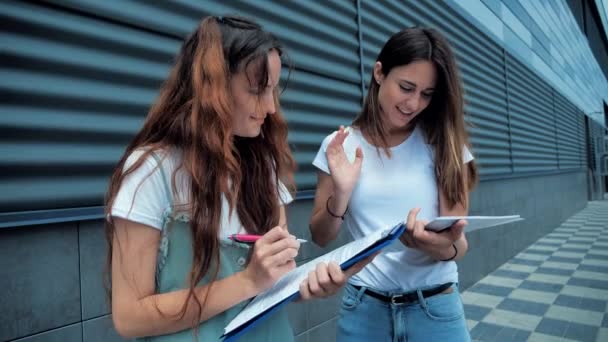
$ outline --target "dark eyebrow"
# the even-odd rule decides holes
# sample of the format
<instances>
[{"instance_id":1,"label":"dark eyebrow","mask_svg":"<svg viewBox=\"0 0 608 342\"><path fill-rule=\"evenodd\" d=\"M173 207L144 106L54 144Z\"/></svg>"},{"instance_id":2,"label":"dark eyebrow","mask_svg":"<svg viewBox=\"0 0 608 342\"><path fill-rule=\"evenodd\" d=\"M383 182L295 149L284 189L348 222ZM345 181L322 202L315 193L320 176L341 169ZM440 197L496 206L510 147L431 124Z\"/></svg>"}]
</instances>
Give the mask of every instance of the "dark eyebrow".
<instances>
[{"instance_id":1,"label":"dark eyebrow","mask_svg":"<svg viewBox=\"0 0 608 342\"><path fill-rule=\"evenodd\" d=\"M411 86L415 88L416 87L418 86L414 83L410 81L403 79L405 80L400 80L405 83L406 83ZM433 91L436 89L434 88L429 88L425 89L425 91Z\"/></svg>"}]
</instances>

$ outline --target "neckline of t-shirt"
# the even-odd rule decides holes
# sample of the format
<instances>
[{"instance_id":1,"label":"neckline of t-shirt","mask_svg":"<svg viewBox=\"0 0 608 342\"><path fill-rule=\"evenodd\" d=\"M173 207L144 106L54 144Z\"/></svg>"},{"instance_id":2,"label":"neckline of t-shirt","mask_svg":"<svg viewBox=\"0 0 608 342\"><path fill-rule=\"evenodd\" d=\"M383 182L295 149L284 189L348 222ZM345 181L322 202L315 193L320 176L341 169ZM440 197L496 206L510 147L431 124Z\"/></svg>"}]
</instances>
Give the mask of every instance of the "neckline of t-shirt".
<instances>
[{"instance_id":1,"label":"neckline of t-shirt","mask_svg":"<svg viewBox=\"0 0 608 342\"><path fill-rule=\"evenodd\" d=\"M389 148L390 151L398 150L408 144L409 141L413 140L414 135L418 133L419 129L419 125L416 125L413 130L411 134L403 141L397 145ZM360 137L364 144L371 148L376 149L377 147L366 140L366 139L362 132L359 128L353 127L351 125L350 129Z\"/></svg>"}]
</instances>

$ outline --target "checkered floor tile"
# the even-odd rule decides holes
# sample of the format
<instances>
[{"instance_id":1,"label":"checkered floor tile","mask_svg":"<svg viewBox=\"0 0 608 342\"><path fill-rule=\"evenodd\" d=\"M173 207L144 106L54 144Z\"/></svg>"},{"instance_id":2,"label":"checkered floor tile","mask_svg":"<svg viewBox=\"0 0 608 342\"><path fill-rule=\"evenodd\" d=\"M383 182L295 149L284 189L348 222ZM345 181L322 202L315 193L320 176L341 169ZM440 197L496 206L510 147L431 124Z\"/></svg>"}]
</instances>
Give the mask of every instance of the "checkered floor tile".
<instances>
[{"instance_id":1,"label":"checkered floor tile","mask_svg":"<svg viewBox=\"0 0 608 342\"><path fill-rule=\"evenodd\" d=\"M462 294L466 316L472 339L476 341L608 341L608 201L590 202L586 208L569 219L560 226L471 287Z\"/></svg>"}]
</instances>

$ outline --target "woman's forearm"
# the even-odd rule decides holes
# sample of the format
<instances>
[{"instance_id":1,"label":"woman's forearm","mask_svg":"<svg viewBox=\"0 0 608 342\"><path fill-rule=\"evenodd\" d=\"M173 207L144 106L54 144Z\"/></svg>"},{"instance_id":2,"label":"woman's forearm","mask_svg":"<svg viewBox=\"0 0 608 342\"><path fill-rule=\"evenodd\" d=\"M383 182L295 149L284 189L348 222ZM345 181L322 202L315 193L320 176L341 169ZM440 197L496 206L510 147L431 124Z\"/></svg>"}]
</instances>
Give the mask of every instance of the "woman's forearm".
<instances>
[{"instance_id":1,"label":"woman's forearm","mask_svg":"<svg viewBox=\"0 0 608 342\"><path fill-rule=\"evenodd\" d=\"M460 260L464 257L468 250L468 243L464 234L462 237L454 242L454 246L450 246L441 250L437 251L433 258L437 260L446 260L450 259L456 261Z\"/></svg>"},{"instance_id":2,"label":"woman's forearm","mask_svg":"<svg viewBox=\"0 0 608 342\"><path fill-rule=\"evenodd\" d=\"M189 299L185 314L181 315L182 309L188 295L188 289L184 289L166 293L147 296L140 299L133 303L121 303L113 302L113 320L116 329L121 336L128 338L168 334L191 328L193 323L198 317L198 305L193 297ZM211 285L207 285L195 287L194 292L196 297L202 305L202 312L199 322L203 322L247 299L252 298L260 292L253 283L244 276L242 271L226 278L216 281Z\"/></svg>"},{"instance_id":3,"label":"woman's forearm","mask_svg":"<svg viewBox=\"0 0 608 342\"><path fill-rule=\"evenodd\" d=\"M350 198L350 194L332 194L331 197L327 197L325 200L321 200L321 203L312 215L310 227L312 238L315 243L323 247L333 240L338 236L341 225L343 221L340 216L345 215L348 206L348 202Z\"/></svg>"}]
</instances>

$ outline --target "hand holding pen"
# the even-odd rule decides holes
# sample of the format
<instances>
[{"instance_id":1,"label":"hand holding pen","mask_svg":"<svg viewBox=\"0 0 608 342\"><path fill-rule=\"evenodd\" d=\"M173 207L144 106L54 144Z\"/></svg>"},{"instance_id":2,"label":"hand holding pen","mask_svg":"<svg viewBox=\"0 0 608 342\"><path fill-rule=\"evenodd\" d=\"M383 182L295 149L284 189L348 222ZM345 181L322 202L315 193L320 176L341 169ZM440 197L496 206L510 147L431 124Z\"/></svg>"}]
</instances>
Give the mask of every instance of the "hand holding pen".
<instances>
[{"instance_id":1,"label":"hand holding pen","mask_svg":"<svg viewBox=\"0 0 608 342\"><path fill-rule=\"evenodd\" d=\"M295 257L297 256L300 246L300 242L291 235L283 228L278 226L273 228L261 237L255 237L255 242L251 242L254 246L250 260L246 268L242 273L245 280L259 292L269 288L282 276L292 270L296 267Z\"/></svg>"}]
</instances>

